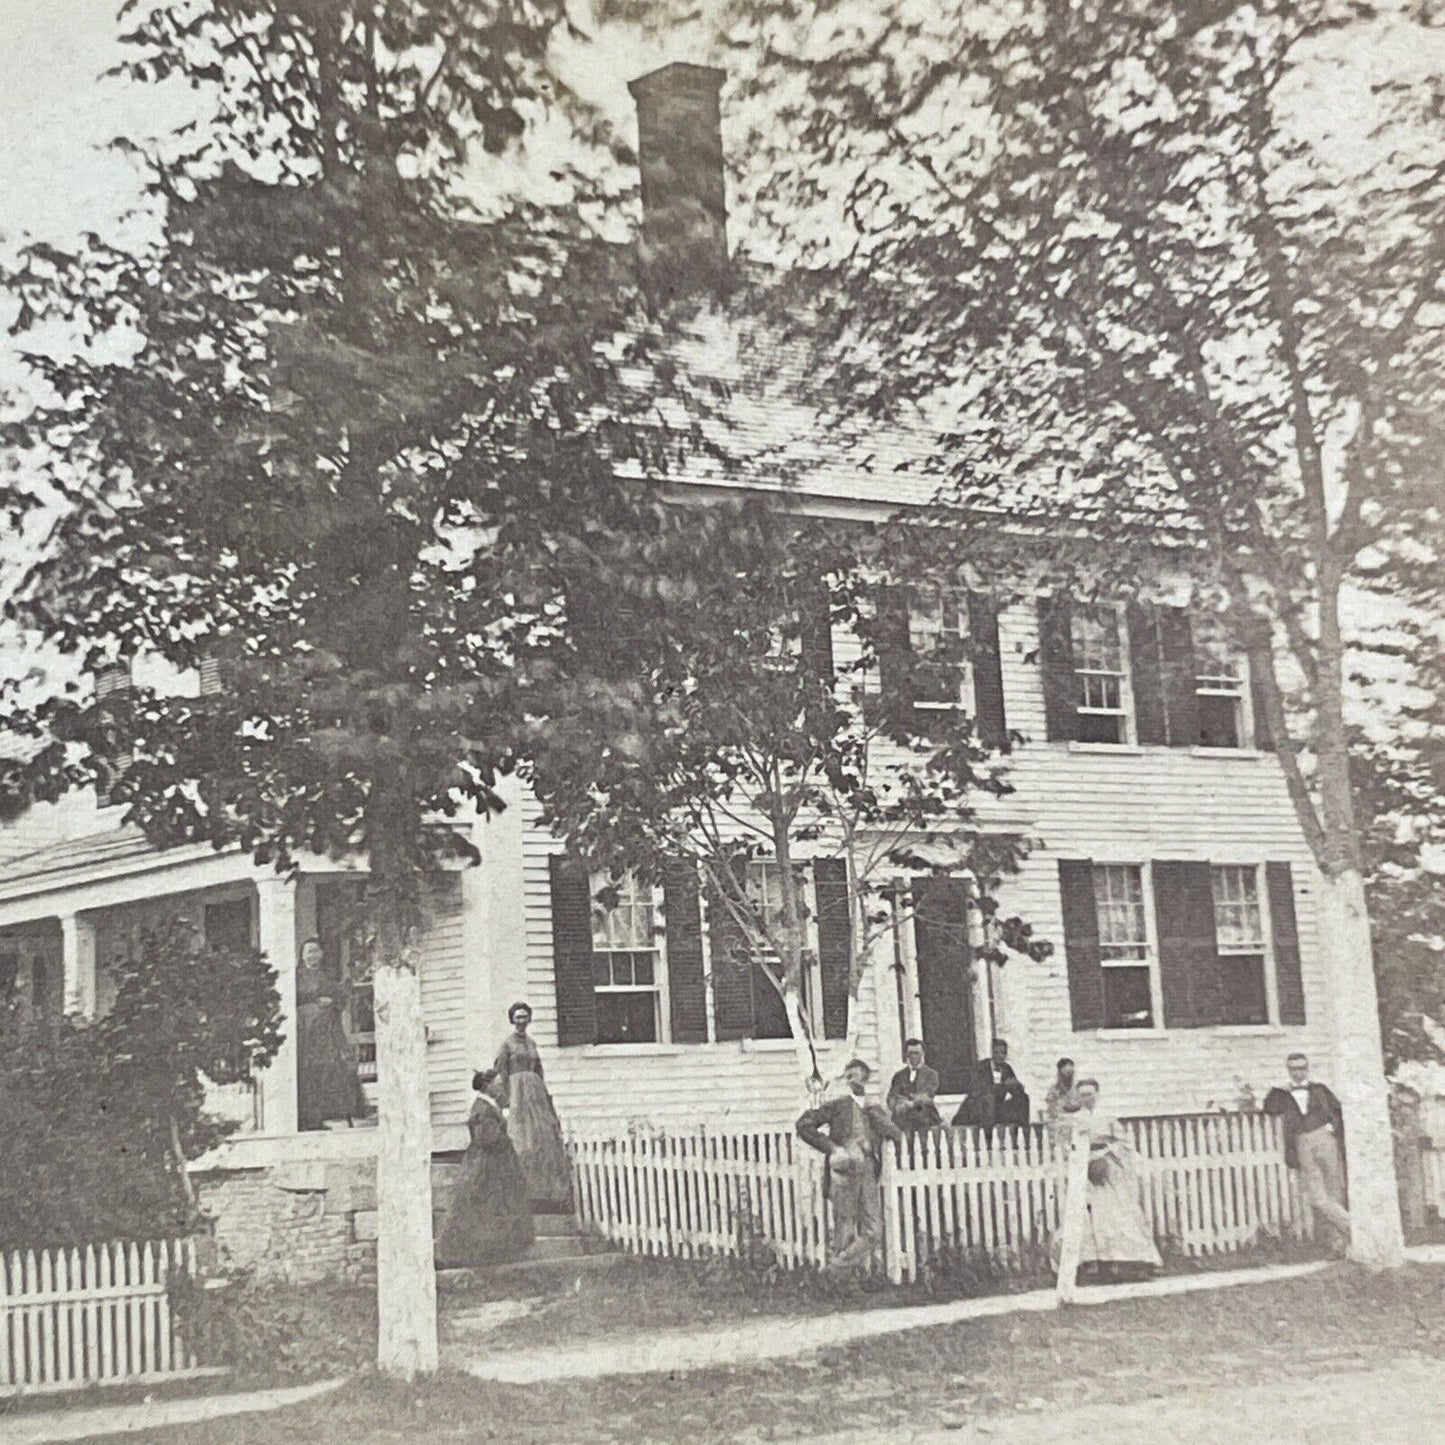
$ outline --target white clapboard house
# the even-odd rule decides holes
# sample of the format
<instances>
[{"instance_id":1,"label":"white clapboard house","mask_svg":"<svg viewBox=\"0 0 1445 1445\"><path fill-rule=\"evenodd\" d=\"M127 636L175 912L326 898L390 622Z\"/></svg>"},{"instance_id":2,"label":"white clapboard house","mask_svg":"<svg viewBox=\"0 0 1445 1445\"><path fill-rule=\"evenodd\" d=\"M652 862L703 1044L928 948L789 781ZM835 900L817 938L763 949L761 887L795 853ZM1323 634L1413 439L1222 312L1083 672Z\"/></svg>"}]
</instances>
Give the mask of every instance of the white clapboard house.
<instances>
[{"instance_id":1,"label":"white clapboard house","mask_svg":"<svg viewBox=\"0 0 1445 1445\"><path fill-rule=\"evenodd\" d=\"M840 1071L849 1036L866 1058L891 1071L906 1035L921 1034L948 1094L957 1094L993 1034L1003 1035L1038 1110L1059 1055L1102 1080L1108 1107L1119 1114L1186 1112L1233 1105L1246 1084L1258 1094L1282 1073L1285 1053L1302 1046L1330 1077L1332 1002L1320 958L1316 874L1239 660L1219 651L1181 609L1074 605L1059 596L996 604L982 591L953 594L923 579L894 597L893 649L930 645L942 631L961 634L954 701L976 714L983 736L1010 749L1012 796L983 806L983 818L1041 842L1000 900L1057 945L1049 962L972 967L969 888L964 880L918 881L917 910L873 951L857 1001L848 999L848 940L827 900L841 885L833 864L814 867L817 970L806 991L828 1076ZM462 1147L472 1069L493 1059L513 1000L529 1001L551 1088L562 1120L590 1132L666 1123L786 1124L798 1107L801 1081L775 994L710 965L712 951L695 880L674 870L657 890L628 890L613 913L602 916L517 787L503 815L471 825L481 864L452 872L433 895L421 967L437 1151ZM319 936L332 969L347 968L355 872L318 856L287 881L238 852L154 849L111 808L78 797L33 811L0 834L0 991L14 1006L90 1013L107 1007L106 958L148 912L188 912L213 941L252 941L278 970L284 1007L293 1008L299 943ZM367 1181L376 1132L363 1124L299 1131L295 1030L256 1087L218 1091L216 1104L241 1122L235 1137L197 1171L231 1245L241 1256L332 1261L365 1240L373 1222ZM679 203L713 217L724 255L718 72L674 64L634 83L648 220ZM866 469L820 450L791 472L809 505L842 517L883 517L928 493L917 472L893 474L886 458L922 444L904 434L872 440ZM743 424L760 428L760 451L818 431L759 393ZM348 1000L364 1082L374 1074L367 989L358 983ZM726 368L725 328L703 314L695 341ZM697 486L739 485L740 478L699 476ZM881 686L898 685L885 648Z\"/></svg>"}]
</instances>

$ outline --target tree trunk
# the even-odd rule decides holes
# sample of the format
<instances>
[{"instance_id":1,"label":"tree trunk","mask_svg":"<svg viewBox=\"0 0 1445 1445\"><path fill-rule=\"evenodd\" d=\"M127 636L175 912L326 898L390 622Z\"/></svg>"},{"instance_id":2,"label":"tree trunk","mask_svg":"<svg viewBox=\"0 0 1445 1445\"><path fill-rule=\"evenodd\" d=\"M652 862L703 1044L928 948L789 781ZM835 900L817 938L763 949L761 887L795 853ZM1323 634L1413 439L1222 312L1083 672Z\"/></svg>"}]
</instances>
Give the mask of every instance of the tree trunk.
<instances>
[{"instance_id":1,"label":"tree trunk","mask_svg":"<svg viewBox=\"0 0 1445 1445\"><path fill-rule=\"evenodd\" d=\"M1338 1075L1335 1084L1344 1114L1351 1225L1351 1258L1374 1268L1395 1267L1404 1263L1403 1241L1373 963L1371 935L1362 876L1356 870L1323 879L1323 963L1333 987Z\"/></svg>"},{"instance_id":2,"label":"tree trunk","mask_svg":"<svg viewBox=\"0 0 1445 1445\"><path fill-rule=\"evenodd\" d=\"M378 1366L386 1374L408 1380L438 1367L438 1345L431 1186L432 1143L426 1049L419 976L402 956L379 959L374 974L379 1114L377 1168L378 1234L377 1258Z\"/></svg>"}]
</instances>

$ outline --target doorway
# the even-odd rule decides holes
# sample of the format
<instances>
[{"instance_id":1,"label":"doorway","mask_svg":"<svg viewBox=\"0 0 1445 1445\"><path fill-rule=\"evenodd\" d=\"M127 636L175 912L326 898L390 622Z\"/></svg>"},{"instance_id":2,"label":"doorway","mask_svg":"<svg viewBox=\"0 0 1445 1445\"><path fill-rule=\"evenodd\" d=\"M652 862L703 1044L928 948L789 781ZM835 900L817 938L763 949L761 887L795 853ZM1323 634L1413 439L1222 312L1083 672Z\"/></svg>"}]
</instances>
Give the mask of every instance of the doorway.
<instances>
[{"instance_id":1,"label":"doorway","mask_svg":"<svg viewBox=\"0 0 1445 1445\"><path fill-rule=\"evenodd\" d=\"M968 940L969 888L965 879L944 877L913 878L911 886L914 902L914 953L921 1031L929 1064L939 1073L940 1093L956 1095L968 1092L976 1060L971 953Z\"/></svg>"}]
</instances>

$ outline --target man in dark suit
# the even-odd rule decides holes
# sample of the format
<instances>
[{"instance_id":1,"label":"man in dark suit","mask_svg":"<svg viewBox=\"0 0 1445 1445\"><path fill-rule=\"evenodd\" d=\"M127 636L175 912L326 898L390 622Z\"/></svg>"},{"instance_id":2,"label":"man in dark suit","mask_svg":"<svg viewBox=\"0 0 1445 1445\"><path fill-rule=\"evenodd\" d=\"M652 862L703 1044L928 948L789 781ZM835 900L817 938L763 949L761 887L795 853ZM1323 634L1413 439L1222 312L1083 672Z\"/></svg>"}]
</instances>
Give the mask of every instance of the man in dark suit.
<instances>
[{"instance_id":1,"label":"man in dark suit","mask_svg":"<svg viewBox=\"0 0 1445 1445\"><path fill-rule=\"evenodd\" d=\"M977 1066L971 1088L963 1100L952 1122L955 1126L962 1125L990 1128L994 1126L1021 1127L1028 1124L1030 1107L1027 1091L1007 1061L1008 1045L1001 1037L992 1041L991 1057Z\"/></svg>"},{"instance_id":2,"label":"man in dark suit","mask_svg":"<svg viewBox=\"0 0 1445 1445\"><path fill-rule=\"evenodd\" d=\"M887 1099L887 1107L894 1122L905 1134L923 1132L943 1123L935 1103L940 1081L937 1072L926 1064L922 1039L910 1038L904 1044L905 1066L896 1072L890 1084Z\"/></svg>"},{"instance_id":3,"label":"man in dark suit","mask_svg":"<svg viewBox=\"0 0 1445 1445\"><path fill-rule=\"evenodd\" d=\"M1345 1178L1342 1154L1343 1122L1340 1103L1328 1087L1310 1079L1308 1059L1301 1051L1287 1056L1288 1084L1270 1089L1263 1103L1264 1112L1282 1119L1287 1166L1298 1170L1302 1189L1314 1213L1325 1219L1348 1245L1351 1235L1350 1217L1345 1207Z\"/></svg>"},{"instance_id":4,"label":"man in dark suit","mask_svg":"<svg viewBox=\"0 0 1445 1445\"><path fill-rule=\"evenodd\" d=\"M833 1231L830 1267L840 1269L868 1267L879 1253L882 1239L882 1218L879 1182L882 1168L884 1140L902 1138L899 1129L880 1106L866 1102L864 1096L871 1069L864 1061L855 1059L843 1071L848 1093L802 1114L795 1125L799 1138L827 1156L826 1192L833 1205Z\"/></svg>"}]
</instances>

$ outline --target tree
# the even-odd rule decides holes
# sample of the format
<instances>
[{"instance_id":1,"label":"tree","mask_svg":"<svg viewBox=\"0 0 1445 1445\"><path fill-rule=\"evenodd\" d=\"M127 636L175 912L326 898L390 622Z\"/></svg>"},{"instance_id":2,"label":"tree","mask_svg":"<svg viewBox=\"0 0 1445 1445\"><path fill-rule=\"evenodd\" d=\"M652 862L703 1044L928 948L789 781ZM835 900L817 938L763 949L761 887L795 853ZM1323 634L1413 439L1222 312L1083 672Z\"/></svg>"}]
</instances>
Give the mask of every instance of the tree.
<instances>
[{"instance_id":1,"label":"tree","mask_svg":"<svg viewBox=\"0 0 1445 1445\"><path fill-rule=\"evenodd\" d=\"M624 461L655 477L660 465L629 421L629 398L643 411L662 387L618 386L617 371L646 353L650 333L629 251L600 244L580 220L585 181L555 207L477 186L477 158L505 150L543 108L572 120L581 140L608 150L606 128L549 72L550 42L570 25L561 0L517 8L458 0L219 0L205 7L130 4L126 76L143 84L180 74L214 99L211 122L148 147L126 142L146 174L159 236L132 252L92 237L77 255L31 246L8 282L39 401L3 435L16 466L6 500L15 513L50 507L60 518L10 611L93 670L148 653L182 670L218 658L225 685L196 698L143 689L93 698L58 687L40 700L8 694L6 723L36 740L32 758L7 767L3 790L12 807L82 785L118 798L157 843L207 839L287 869L304 850L363 859L378 1033L379 1362L403 1377L435 1368L437 1358L430 1191L431 1135L415 945L429 873L471 844L446 822L465 809L496 809L495 778L514 760L530 681L515 666L514 642L557 596L556 559L612 536L619 551L648 535L652 487L615 480Z\"/></svg>"},{"instance_id":2,"label":"tree","mask_svg":"<svg viewBox=\"0 0 1445 1445\"><path fill-rule=\"evenodd\" d=\"M1175 567L1195 581L1193 607L1213 613L1248 659L1300 825L1323 875L1323 938L1337 1009L1338 1086L1347 1114L1355 1257L1379 1265L1402 1259L1344 698L1347 590L1389 559L1393 585L1430 606L1438 601L1442 264L1445 260L1445 150L1433 32L1423 7L1291 0L1158 6L1139 0L1047 0L937 12L821 5L805 24L785 6L745 0L733 9L768 36L756 91L792 99L771 113L778 140L758 160L780 170L767 192L783 234L794 197L832 193L848 219L854 253L821 254L851 306L846 333L868 344L815 379L871 415L892 415L908 401L950 406L940 490L951 524L984 514L1088 543L1118 569ZM1368 88L1357 62L1391 28L1400 54L1422 56L1420 74ZM1356 131L1332 136L1321 95Z\"/></svg>"},{"instance_id":3,"label":"tree","mask_svg":"<svg viewBox=\"0 0 1445 1445\"><path fill-rule=\"evenodd\" d=\"M714 999L720 1029L749 1026L737 1013L785 1024L798 1049L800 1082L821 1089L814 1029L822 1021L827 1037L851 1036L848 1010L877 937L905 920L897 879L907 871L945 877L967 872L977 886L977 918L996 925L987 955L1002 963L1006 945L1039 959L1049 952L1020 918L998 919L994 889L1027 852L1025 839L987 830L972 801L1009 792L998 750L1007 747L1000 713L976 723L973 698L960 695L964 672L997 657L996 625L988 598L974 593L971 636L964 590L939 592L940 630L926 649L910 648L907 589L880 586L881 540L871 528L800 516L796 508L757 499L736 506L698 502L678 510L640 574L615 561L571 578L572 590L605 625L573 632L569 687L528 753L526 769L549 824L604 881L592 906L610 910L626 877L701 879L711 937ZM842 939L844 972L823 971L821 1008L807 984L817 959L810 920L819 938ZM860 644L835 657L834 626Z\"/></svg>"},{"instance_id":4,"label":"tree","mask_svg":"<svg viewBox=\"0 0 1445 1445\"><path fill-rule=\"evenodd\" d=\"M157 1238L188 1233L197 1223L186 1163L219 1144L235 1125L206 1114L206 1085L244 1082L273 1057L280 1040L279 1002L272 971L258 955L206 948L184 919L142 931L128 950L105 962L116 996L105 1016L86 1023L67 1017L37 1018L12 1005L0 1010L0 1114L9 1165L0 1184L0 1231L9 1247L81 1246L100 1240Z\"/></svg>"}]
</instances>

